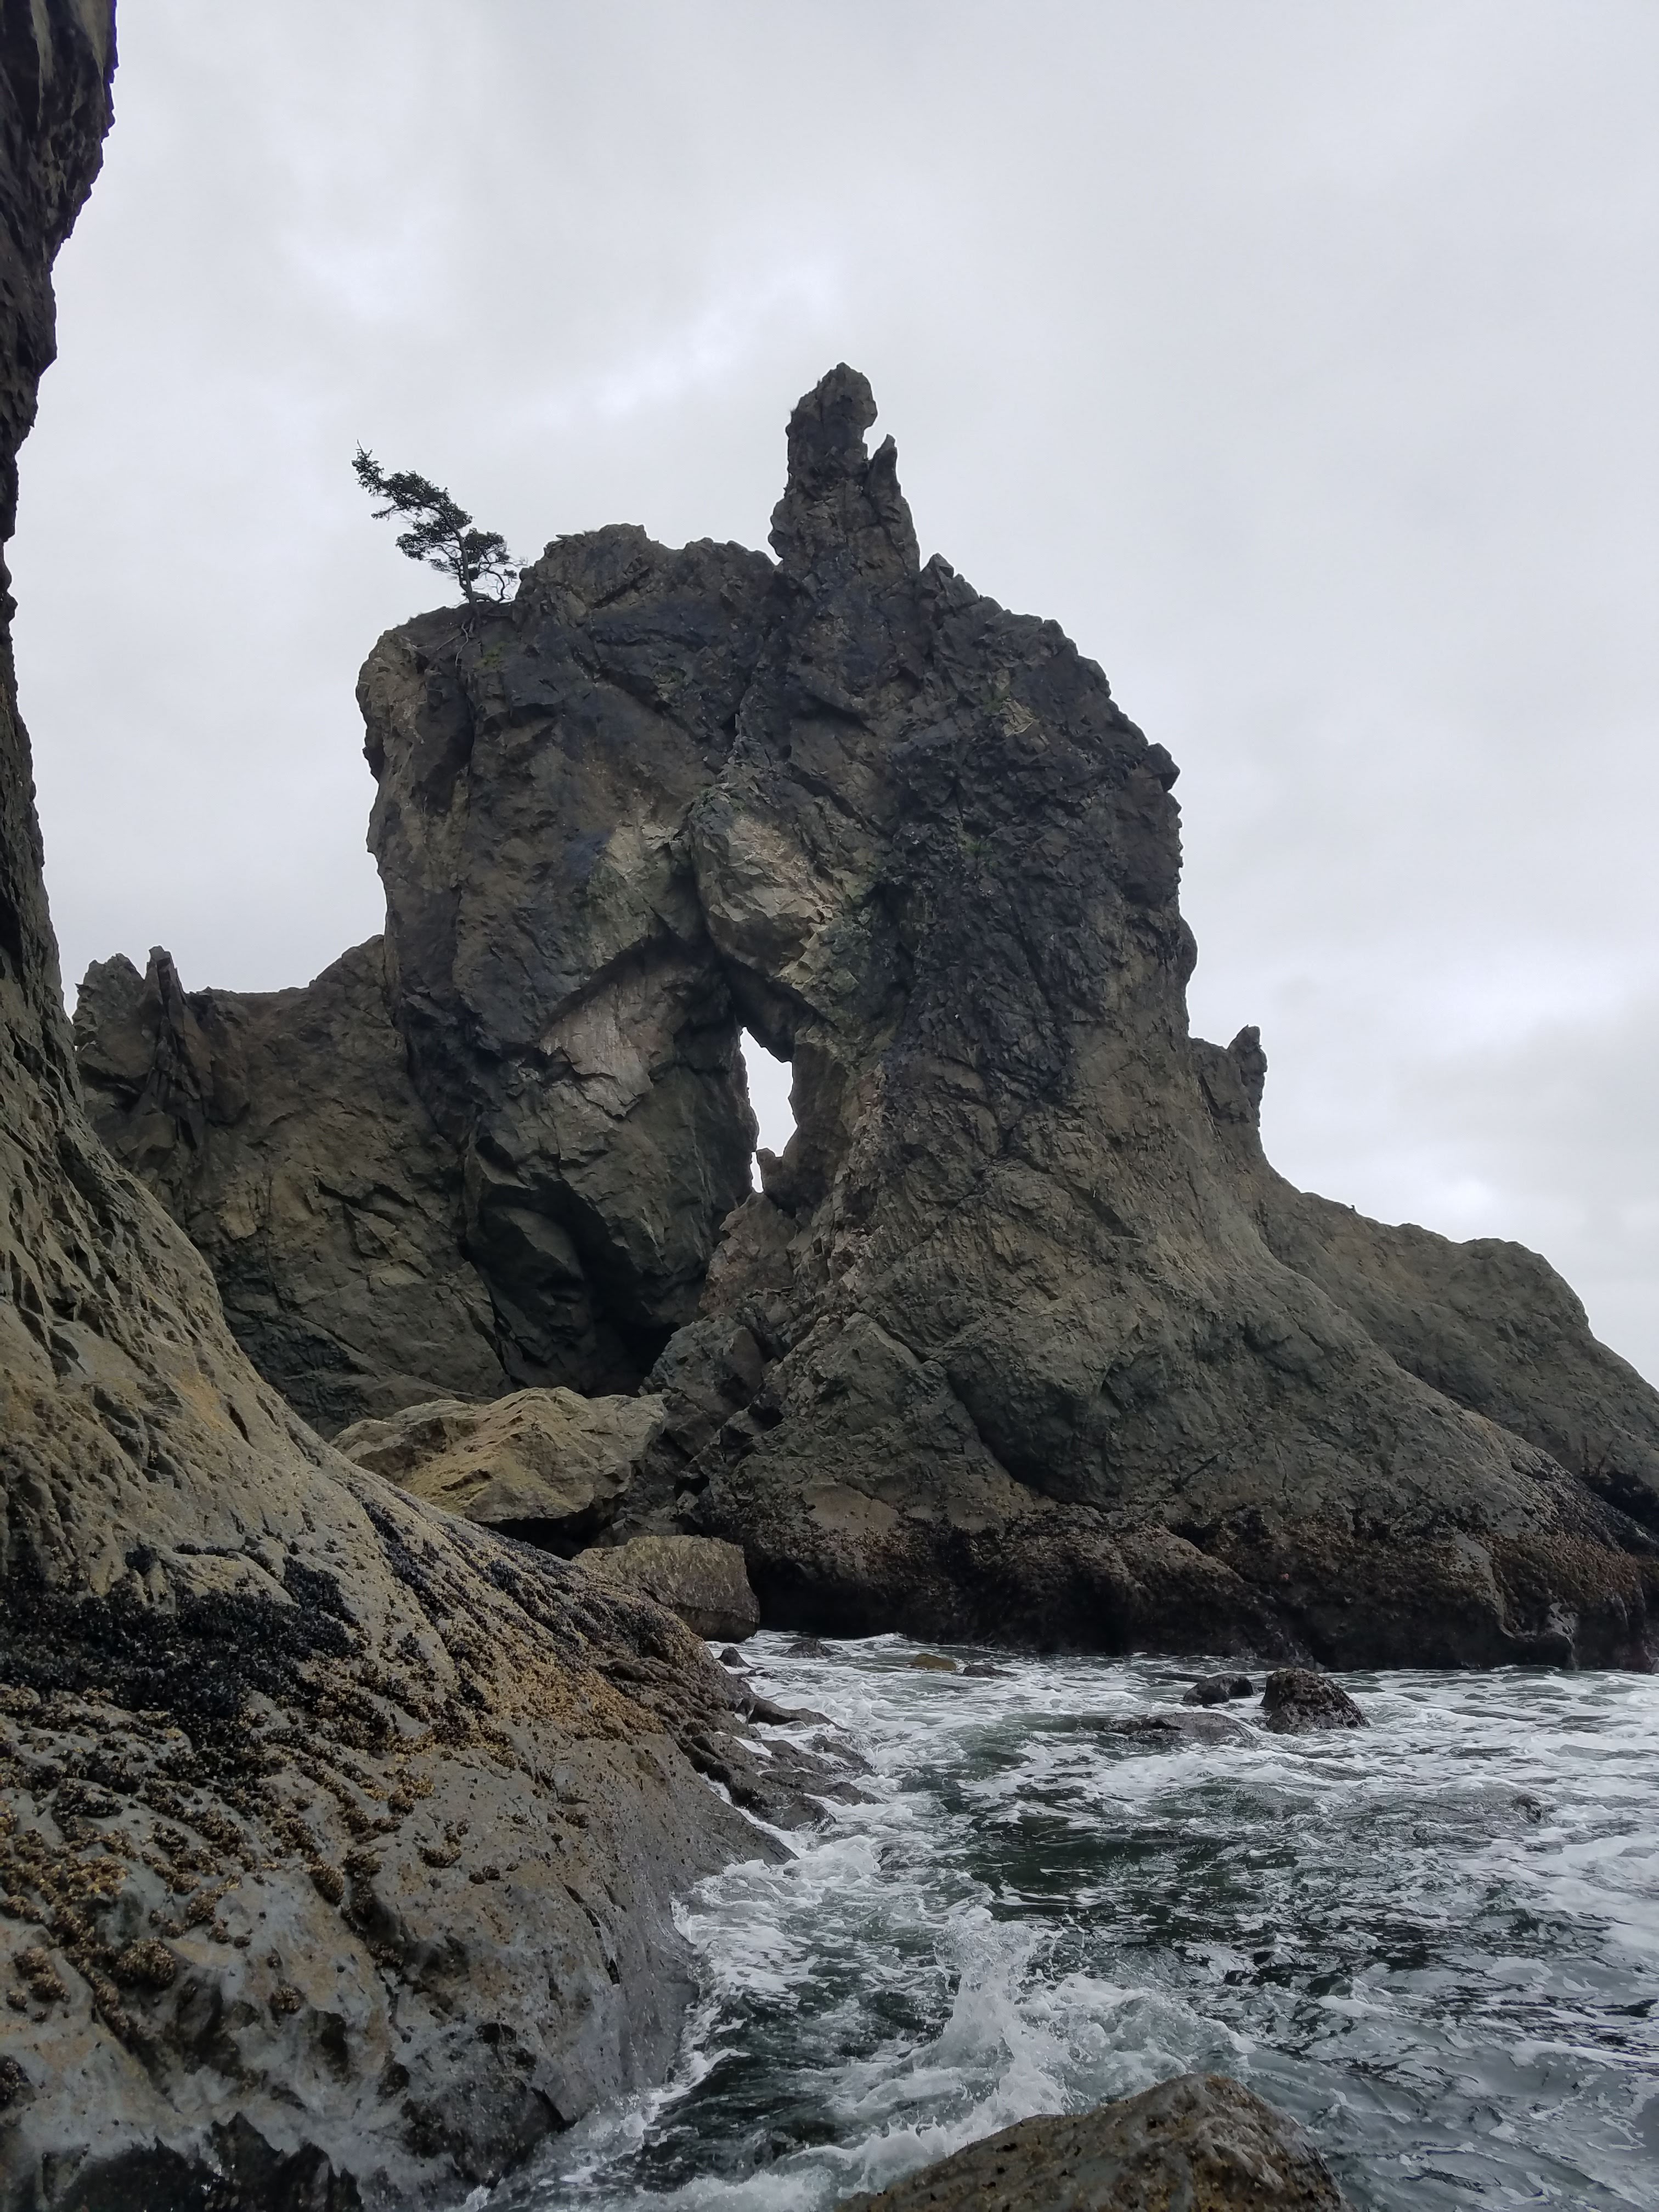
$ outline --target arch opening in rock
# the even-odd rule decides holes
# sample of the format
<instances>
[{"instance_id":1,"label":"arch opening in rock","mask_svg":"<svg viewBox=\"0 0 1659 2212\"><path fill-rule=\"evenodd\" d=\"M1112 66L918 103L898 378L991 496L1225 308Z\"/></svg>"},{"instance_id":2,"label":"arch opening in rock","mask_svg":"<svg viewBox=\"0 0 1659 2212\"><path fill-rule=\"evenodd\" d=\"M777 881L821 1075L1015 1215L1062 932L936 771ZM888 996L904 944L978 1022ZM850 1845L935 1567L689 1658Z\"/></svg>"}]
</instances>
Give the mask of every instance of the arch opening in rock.
<instances>
[{"instance_id":1,"label":"arch opening in rock","mask_svg":"<svg viewBox=\"0 0 1659 2212\"><path fill-rule=\"evenodd\" d=\"M781 1157L795 1133L796 1123L792 1100L793 1071L789 1061L769 1050L751 1032L744 1030L740 1041L750 1102L757 1125L756 1150Z\"/></svg>"}]
</instances>

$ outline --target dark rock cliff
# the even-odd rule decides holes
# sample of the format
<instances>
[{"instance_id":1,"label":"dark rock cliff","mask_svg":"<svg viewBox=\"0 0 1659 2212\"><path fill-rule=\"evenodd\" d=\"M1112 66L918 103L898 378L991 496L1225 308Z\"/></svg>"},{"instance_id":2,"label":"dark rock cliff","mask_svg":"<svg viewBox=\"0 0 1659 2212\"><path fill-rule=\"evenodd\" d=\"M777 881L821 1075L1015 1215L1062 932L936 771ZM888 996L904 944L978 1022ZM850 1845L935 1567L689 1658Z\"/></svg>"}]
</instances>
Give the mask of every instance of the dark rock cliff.
<instances>
[{"instance_id":1,"label":"dark rock cliff","mask_svg":"<svg viewBox=\"0 0 1659 2212\"><path fill-rule=\"evenodd\" d=\"M740 1542L769 1616L818 1628L1243 1650L1350 1662L1648 1662L1659 1571L1659 1396L1591 1336L1572 1293L1533 1255L1380 1226L1291 1189L1265 1164L1256 1128L1267 1061L1251 1030L1224 1050L1188 1036L1184 990L1196 953L1180 911L1176 770L1054 624L1007 614L936 559L921 565L890 442L868 453L869 386L842 367L796 409L771 561L730 545L664 550L629 527L556 541L507 604L424 615L380 641L359 687L378 790L370 834L388 893L385 1015L405 1054L404 1123L419 1112L452 1152L444 1217L487 1296L504 1373L605 1391L648 1379L670 1407L665 1452L684 1524ZM143 1161L144 1066L110 1084L106 1024L88 1019L82 1060L106 1103L103 1122L216 1255L235 1231L225 1200L253 1156L240 1125L162 1133L184 1164ZM793 1061L797 1134L749 1195L739 1027ZM354 1390L403 1386L416 1364L398 1344L364 1357ZM296 1300L301 1271L278 1239L264 1263L277 1297ZM268 1357L266 1371L298 1397L314 1386ZM454 1279L434 1260L416 1303Z\"/></svg>"},{"instance_id":2,"label":"dark rock cliff","mask_svg":"<svg viewBox=\"0 0 1659 2212\"><path fill-rule=\"evenodd\" d=\"M254 1364L325 1435L364 1417L381 1418L438 1394L489 1398L509 1388L486 1286L463 1252L463 1188L458 1159L409 1084L404 1050L388 1010L381 939L348 952L306 989L255 994L182 991L172 960L158 948L143 977L123 957L96 964L82 984L74 1024L82 1077L103 1133L123 1163L146 1179L210 1262L233 1328Z\"/></svg>"},{"instance_id":3,"label":"dark rock cliff","mask_svg":"<svg viewBox=\"0 0 1659 2212\"><path fill-rule=\"evenodd\" d=\"M726 1680L663 1608L423 1507L322 1447L237 1349L203 1260L149 1193L111 1159L85 1118L59 994L25 737L8 654L0 672L0 2207L237 2204L254 2211L448 2202L499 2172L540 2135L659 2072L674 2049L687 1960L670 1915L675 1889L756 1840L691 1763L747 1788ZM0 0L0 523L10 529L15 458L53 343L50 264L97 171L115 55L108 0ZM216 1067L179 1019L154 1109L201 1131L230 1106L236 1023ZM366 1130L339 1202L374 1219L377 1163L390 1159L383 1212L425 1190L424 1125L411 1103L406 1127ZM304 1024L241 1040L259 1079L332 1041ZM483 1298L452 1250L432 1263L459 1335ZM373 959L331 988L373 997ZM382 1076L367 1044L351 1065L371 1097ZM265 1130L276 1102L248 1103L249 1131ZM306 1284L334 1297L323 1251Z\"/></svg>"}]
</instances>

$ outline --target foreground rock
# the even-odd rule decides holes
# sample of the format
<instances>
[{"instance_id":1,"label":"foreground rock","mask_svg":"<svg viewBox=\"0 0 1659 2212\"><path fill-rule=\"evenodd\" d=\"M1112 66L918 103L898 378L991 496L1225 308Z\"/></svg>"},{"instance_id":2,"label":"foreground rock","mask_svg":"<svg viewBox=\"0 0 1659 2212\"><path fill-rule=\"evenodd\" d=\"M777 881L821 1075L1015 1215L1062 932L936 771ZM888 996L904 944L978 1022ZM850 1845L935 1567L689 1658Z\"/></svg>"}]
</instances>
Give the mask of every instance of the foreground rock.
<instances>
[{"instance_id":1,"label":"foreground rock","mask_svg":"<svg viewBox=\"0 0 1659 2212\"><path fill-rule=\"evenodd\" d=\"M644 1534L614 1547L589 1549L578 1555L577 1565L605 1583L640 1591L675 1613L696 1634L711 1641L742 1642L760 1626L760 1609L747 1579L741 1548L727 1542L680 1534Z\"/></svg>"},{"instance_id":2,"label":"foreground rock","mask_svg":"<svg viewBox=\"0 0 1659 2212\"><path fill-rule=\"evenodd\" d=\"M482 1407L441 1400L411 1407L391 1419L356 1423L336 1437L337 1448L349 1458L449 1512L568 1555L613 1522L629 1490L635 1468L662 1430L663 1401L653 1397L586 1399L564 1389L514 1393Z\"/></svg>"},{"instance_id":3,"label":"foreground rock","mask_svg":"<svg viewBox=\"0 0 1659 2212\"><path fill-rule=\"evenodd\" d=\"M1278 1670L1268 1676L1263 1688L1262 1717L1267 1729L1279 1734L1298 1734L1329 1729L1353 1729L1366 1725L1362 1710L1340 1686L1321 1674L1304 1668Z\"/></svg>"},{"instance_id":4,"label":"foreground rock","mask_svg":"<svg viewBox=\"0 0 1659 2212\"><path fill-rule=\"evenodd\" d=\"M426 1507L322 1446L232 1341L211 1276L183 1232L97 1141L83 1112L63 1008L9 655L0 660L0 2174L3 2212L233 2203L249 2212L454 2203L550 2130L659 2075L674 2052L689 1961L671 1917L675 1890L757 1840L693 1763L724 1758L741 1784L748 1767L727 1680L677 1620L647 1601ZM114 52L109 9L94 0L0 0L0 534L11 529L16 452L53 342L49 266L97 168ZM392 1185L349 1201L368 1221L400 1202ZM364 1131L362 1159L399 1148L395 1133ZM253 1221L269 1256L274 1212Z\"/></svg>"},{"instance_id":5,"label":"foreground rock","mask_svg":"<svg viewBox=\"0 0 1659 2212\"><path fill-rule=\"evenodd\" d=\"M387 1125L434 1131L453 1165L409 1206L408 1334L369 1352L360 1321L328 1319L337 1278L359 1310L368 1199L330 1217L328 1269L290 1224L259 1214L269 1295L366 1363L351 1389L399 1391L467 1279L482 1285L504 1376L605 1393L646 1384L667 1404L651 1513L740 1545L768 1618L823 1632L1240 1653L1346 1664L1650 1663L1659 1579L1659 1395L1594 1338L1571 1291L1519 1247L1386 1228L1291 1188L1266 1164L1258 1133L1266 1058L1253 1029L1224 1049L1189 1036L1184 998L1196 951L1180 910L1176 764L1121 713L1102 672L1049 623L1008 614L917 546L890 441L869 453L870 388L843 366L797 406L770 560L728 544L665 549L625 526L558 540L524 572L512 603L424 614L380 641L359 685L378 793L370 830L388 897L387 943L351 957L380 975L402 1054L374 1049L406 1091ZM112 1129L229 1277L243 1190L273 1158L257 1104L195 1136L180 1015L151 1066L112 1042L96 983L82 1042ZM793 1064L797 1133L747 1195L750 1131L738 1048L742 1026ZM335 1030L323 980L281 1015L292 1041L314 1030L319 1099ZM245 1342L301 1403L337 1391L264 1345L233 1282ZM187 999L206 1036L233 1012L210 993ZM322 1157L301 1107L281 1141Z\"/></svg>"},{"instance_id":6,"label":"foreground rock","mask_svg":"<svg viewBox=\"0 0 1659 2212\"><path fill-rule=\"evenodd\" d=\"M884 2192L847 2199L842 2212L1345 2212L1346 2202L1312 2142L1297 2125L1227 2076L1186 2075L1083 2115L1036 2118L1022 2122L912 2175Z\"/></svg>"}]
</instances>

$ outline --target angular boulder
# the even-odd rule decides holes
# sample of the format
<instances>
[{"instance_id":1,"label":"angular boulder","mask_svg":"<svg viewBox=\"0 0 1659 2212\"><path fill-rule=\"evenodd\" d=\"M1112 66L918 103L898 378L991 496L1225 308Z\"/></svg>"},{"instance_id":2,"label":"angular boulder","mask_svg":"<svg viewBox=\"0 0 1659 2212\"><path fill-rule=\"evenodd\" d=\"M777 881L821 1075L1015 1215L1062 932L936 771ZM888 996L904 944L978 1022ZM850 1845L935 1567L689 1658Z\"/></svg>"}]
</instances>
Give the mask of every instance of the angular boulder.
<instances>
[{"instance_id":1,"label":"angular boulder","mask_svg":"<svg viewBox=\"0 0 1659 2212\"><path fill-rule=\"evenodd\" d=\"M577 1555L576 1565L605 1583L641 1592L677 1614L695 1633L710 1641L742 1642L760 1626L760 1608L748 1582L741 1548L727 1542L680 1534L647 1534L613 1547L589 1549Z\"/></svg>"},{"instance_id":2,"label":"angular boulder","mask_svg":"<svg viewBox=\"0 0 1659 2212\"><path fill-rule=\"evenodd\" d=\"M840 2212L1346 2212L1347 2203L1316 2147L1297 2124L1227 2076L1187 2074L1086 2113L1026 2119L921 2170L878 2194L863 2194L845 2200Z\"/></svg>"},{"instance_id":3,"label":"angular boulder","mask_svg":"<svg viewBox=\"0 0 1659 2212\"><path fill-rule=\"evenodd\" d=\"M448 1512L556 1551L570 1553L612 1522L629 1491L635 1466L662 1430L665 1407L658 1396L588 1399L568 1389L529 1389L480 1406L441 1400L409 1407L390 1419L356 1423L336 1437L336 1446L346 1457Z\"/></svg>"}]
</instances>

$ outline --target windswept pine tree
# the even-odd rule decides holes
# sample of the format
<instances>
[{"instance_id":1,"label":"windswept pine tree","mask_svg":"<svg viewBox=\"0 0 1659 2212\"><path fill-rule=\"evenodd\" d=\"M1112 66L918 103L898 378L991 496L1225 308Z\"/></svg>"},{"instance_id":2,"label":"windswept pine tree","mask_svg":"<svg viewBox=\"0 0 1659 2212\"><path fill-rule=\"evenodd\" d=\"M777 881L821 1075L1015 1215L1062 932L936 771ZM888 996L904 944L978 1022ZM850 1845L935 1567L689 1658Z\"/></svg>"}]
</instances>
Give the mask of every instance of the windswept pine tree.
<instances>
[{"instance_id":1,"label":"windswept pine tree","mask_svg":"<svg viewBox=\"0 0 1659 2212\"><path fill-rule=\"evenodd\" d=\"M413 471L386 472L360 444L353 461L354 472L363 489L386 502L374 510L376 519L410 518L410 526L399 533L396 543L405 555L455 579L469 602L481 597L480 585L491 586L488 595L500 599L518 572L501 534L475 528L472 516L458 504L447 491Z\"/></svg>"}]
</instances>

